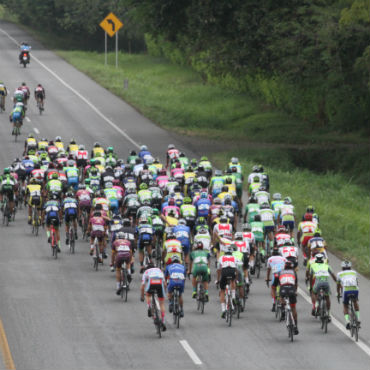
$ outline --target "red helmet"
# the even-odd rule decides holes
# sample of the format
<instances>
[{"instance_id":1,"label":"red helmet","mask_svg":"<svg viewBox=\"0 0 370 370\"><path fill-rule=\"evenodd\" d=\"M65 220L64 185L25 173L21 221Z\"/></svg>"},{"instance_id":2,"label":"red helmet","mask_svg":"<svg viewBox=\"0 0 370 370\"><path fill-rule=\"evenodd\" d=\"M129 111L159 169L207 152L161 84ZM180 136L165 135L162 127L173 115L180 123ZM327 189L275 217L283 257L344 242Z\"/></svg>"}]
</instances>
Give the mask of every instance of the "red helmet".
<instances>
[{"instance_id":1,"label":"red helmet","mask_svg":"<svg viewBox=\"0 0 370 370\"><path fill-rule=\"evenodd\" d=\"M282 233L286 232L286 230L285 226L281 225L279 227L278 225L277 231L278 233Z\"/></svg>"},{"instance_id":2,"label":"red helmet","mask_svg":"<svg viewBox=\"0 0 370 370\"><path fill-rule=\"evenodd\" d=\"M168 202L169 207L170 206L174 206L175 204L175 199L174 198L170 198Z\"/></svg>"},{"instance_id":3,"label":"red helmet","mask_svg":"<svg viewBox=\"0 0 370 370\"><path fill-rule=\"evenodd\" d=\"M305 213L304 218L305 221L312 221L312 213Z\"/></svg>"}]
</instances>

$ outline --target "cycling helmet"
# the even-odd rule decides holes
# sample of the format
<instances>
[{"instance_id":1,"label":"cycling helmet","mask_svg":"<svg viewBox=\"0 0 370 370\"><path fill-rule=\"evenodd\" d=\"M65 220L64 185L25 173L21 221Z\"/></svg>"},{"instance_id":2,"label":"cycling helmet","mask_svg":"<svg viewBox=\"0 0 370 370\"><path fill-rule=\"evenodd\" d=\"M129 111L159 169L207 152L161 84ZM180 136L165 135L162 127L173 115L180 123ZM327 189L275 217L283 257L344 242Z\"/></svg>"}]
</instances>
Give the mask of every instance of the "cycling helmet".
<instances>
[{"instance_id":1,"label":"cycling helmet","mask_svg":"<svg viewBox=\"0 0 370 370\"><path fill-rule=\"evenodd\" d=\"M264 171L264 167L262 165L258 165L258 171L259 173L263 173Z\"/></svg>"},{"instance_id":2,"label":"cycling helmet","mask_svg":"<svg viewBox=\"0 0 370 370\"><path fill-rule=\"evenodd\" d=\"M284 203L287 204L292 204L292 199L289 197L285 197L284 199Z\"/></svg>"},{"instance_id":3,"label":"cycling helmet","mask_svg":"<svg viewBox=\"0 0 370 370\"><path fill-rule=\"evenodd\" d=\"M192 202L191 198L190 197L186 197L183 199L183 203L186 204L191 204Z\"/></svg>"},{"instance_id":4,"label":"cycling helmet","mask_svg":"<svg viewBox=\"0 0 370 370\"><path fill-rule=\"evenodd\" d=\"M265 202L261 204L260 208L261 210L264 209L269 209L270 208L269 203Z\"/></svg>"},{"instance_id":5,"label":"cycling helmet","mask_svg":"<svg viewBox=\"0 0 370 370\"><path fill-rule=\"evenodd\" d=\"M159 215L159 210L157 208L153 208L152 210L152 214L155 215Z\"/></svg>"},{"instance_id":6,"label":"cycling helmet","mask_svg":"<svg viewBox=\"0 0 370 370\"><path fill-rule=\"evenodd\" d=\"M55 141L56 142L61 142L62 140L60 136L56 136Z\"/></svg>"},{"instance_id":7,"label":"cycling helmet","mask_svg":"<svg viewBox=\"0 0 370 370\"><path fill-rule=\"evenodd\" d=\"M279 252L279 248L276 246L274 246L272 250L272 255L275 256L279 255L280 253Z\"/></svg>"},{"instance_id":8,"label":"cycling helmet","mask_svg":"<svg viewBox=\"0 0 370 370\"><path fill-rule=\"evenodd\" d=\"M174 239L176 238L174 233L172 232L168 232L166 235L166 240Z\"/></svg>"},{"instance_id":9,"label":"cycling helmet","mask_svg":"<svg viewBox=\"0 0 370 370\"><path fill-rule=\"evenodd\" d=\"M66 197L70 197L73 198L74 197L74 193L72 191L68 191L66 194Z\"/></svg>"},{"instance_id":10,"label":"cycling helmet","mask_svg":"<svg viewBox=\"0 0 370 370\"><path fill-rule=\"evenodd\" d=\"M243 233L241 232L236 232L234 236L235 238L235 239L239 240L243 240Z\"/></svg>"},{"instance_id":11,"label":"cycling helmet","mask_svg":"<svg viewBox=\"0 0 370 370\"><path fill-rule=\"evenodd\" d=\"M285 226L283 225L279 225L277 229L277 233L285 233L287 231Z\"/></svg>"},{"instance_id":12,"label":"cycling helmet","mask_svg":"<svg viewBox=\"0 0 370 370\"><path fill-rule=\"evenodd\" d=\"M116 239L126 239L126 233L125 233L121 231L120 231L116 233Z\"/></svg>"},{"instance_id":13,"label":"cycling helmet","mask_svg":"<svg viewBox=\"0 0 370 370\"><path fill-rule=\"evenodd\" d=\"M85 185L90 185L90 178L86 178L84 181Z\"/></svg>"},{"instance_id":14,"label":"cycling helmet","mask_svg":"<svg viewBox=\"0 0 370 370\"><path fill-rule=\"evenodd\" d=\"M37 184L38 182L36 178L31 178L30 180L30 184Z\"/></svg>"},{"instance_id":15,"label":"cycling helmet","mask_svg":"<svg viewBox=\"0 0 370 370\"><path fill-rule=\"evenodd\" d=\"M282 197L280 193L274 193L272 197L274 201L275 200L281 200L282 198Z\"/></svg>"},{"instance_id":16,"label":"cycling helmet","mask_svg":"<svg viewBox=\"0 0 370 370\"><path fill-rule=\"evenodd\" d=\"M314 213L315 211L313 206L311 205L309 205L306 210L307 213Z\"/></svg>"},{"instance_id":17,"label":"cycling helmet","mask_svg":"<svg viewBox=\"0 0 370 370\"><path fill-rule=\"evenodd\" d=\"M79 190L85 190L86 189L86 185L84 184L79 184L78 187Z\"/></svg>"},{"instance_id":18,"label":"cycling helmet","mask_svg":"<svg viewBox=\"0 0 370 370\"><path fill-rule=\"evenodd\" d=\"M128 227L126 226L131 226L131 222L130 219L126 218L125 217L122 221L122 225Z\"/></svg>"},{"instance_id":19,"label":"cycling helmet","mask_svg":"<svg viewBox=\"0 0 370 370\"><path fill-rule=\"evenodd\" d=\"M288 260L285 262L285 269L293 269L294 267L294 265L292 261Z\"/></svg>"},{"instance_id":20,"label":"cycling helmet","mask_svg":"<svg viewBox=\"0 0 370 370\"><path fill-rule=\"evenodd\" d=\"M204 156L202 156L200 160L201 161L208 161L208 157Z\"/></svg>"},{"instance_id":21,"label":"cycling helmet","mask_svg":"<svg viewBox=\"0 0 370 370\"><path fill-rule=\"evenodd\" d=\"M319 253L317 254L316 254L315 258L315 262L318 263L323 263L325 258L324 254L320 253Z\"/></svg>"},{"instance_id":22,"label":"cycling helmet","mask_svg":"<svg viewBox=\"0 0 370 370\"><path fill-rule=\"evenodd\" d=\"M306 213L304 216L304 220L307 221L312 221L312 214L310 213Z\"/></svg>"},{"instance_id":23,"label":"cycling helmet","mask_svg":"<svg viewBox=\"0 0 370 370\"><path fill-rule=\"evenodd\" d=\"M199 217L197 221L197 224L200 225L202 224L203 225L207 224L206 223L205 217Z\"/></svg>"},{"instance_id":24,"label":"cycling helmet","mask_svg":"<svg viewBox=\"0 0 370 370\"><path fill-rule=\"evenodd\" d=\"M146 145L142 145L140 148L141 151L147 151L148 149Z\"/></svg>"},{"instance_id":25,"label":"cycling helmet","mask_svg":"<svg viewBox=\"0 0 370 370\"><path fill-rule=\"evenodd\" d=\"M222 171L220 170L215 170L215 171L214 175L217 176L222 176Z\"/></svg>"},{"instance_id":26,"label":"cycling helmet","mask_svg":"<svg viewBox=\"0 0 370 370\"><path fill-rule=\"evenodd\" d=\"M257 214L257 215L254 216L254 221L257 222L261 222L261 216Z\"/></svg>"},{"instance_id":27,"label":"cycling helmet","mask_svg":"<svg viewBox=\"0 0 370 370\"><path fill-rule=\"evenodd\" d=\"M85 146L83 145L79 145L79 150L85 150Z\"/></svg>"},{"instance_id":28,"label":"cycling helmet","mask_svg":"<svg viewBox=\"0 0 370 370\"><path fill-rule=\"evenodd\" d=\"M70 143L70 144L74 144L72 145L76 144L76 142L74 138L71 138Z\"/></svg>"},{"instance_id":29,"label":"cycling helmet","mask_svg":"<svg viewBox=\"0 0 370 370\"><path fill-rule=\"evenodd\" d=\"M253 179L254 184L255 183L259 183L260 181L260 180L259 176L254 176Z\"/></svg>"},{"instance_id":30,"label":"cycling helmet","mask_svg":"<svg viewBox=\"0 0 370 370\"><path fill-rule=\"evenodd\" d=\"M171 263L180 263L181 261L179 256L175 254L172 256L171 257Z\"/></svg>"},{"instance_id":31,"label":"cycling helmet","mask_svg":"<svg viewBox=\"0 0 370 370\"><path fill-rule=\"evenodd\" d=\"M29 133L28 136L28 138L34 138L34 135L31 133Z\"/></svg>"},{"instance_id":32,"label":"cycling helmet","mask_svg":"<svg viewBox=\"0 0 370 370\"><path fill-rule=\"evenodd\" d=\"M225 249L225 254L231 254L234 250L234 245L231 244L224 247L225 248L224 251Z\"/></svg>"},{"instance_id":33,"label":"cycling helmet","mask_svg":"<svg viewBox=\"0 0 370 370\"><path fill-rule=\"evenodd\" d=\"M186 225L187 224L185 219L179 219L178 224L179 225Z\"/></svg>"},{"instance_id":34,"label":"cycling helmet","mask_svg":"<svg viewBox=\"0 0 370 370\"><path fill-rule=\"evenodd\" d=\"M208 231L207 227L203 226L202 226L198 229L197 234L208 234Z\"/></svg>"},{"instance_id":35,"label":"cycling helmet","mask_svg":"<svg viewBox=\"0 0 370 370\"><path fill-rule=\"evenodd\" d=\"M322 233L320 229L318 227L314 232L314 236L317 237L321 237Z\"/></svg>"},{"instance_id":36,"label":"cycling helmet","mask_svg":"<svg viewBox=\"0 0 370 370\"><path fill-rule=\"evenodd\" d=\"M259 187L259 191L266 191L267 190L266 186L262 185Z\"/></svg>"},{"instance_id":37,"label":"cycling helmet","mask_svg":"<svg viewBox=\"0 0 370 370\"><path fill-rule=\"evenodd\" d=\"M173 149L176 147L172 144L169 144L168 146L168 150Z\"/></svg>"},{"instance_id":38,"label":"cycling helmet","mask_svg":"<svg viewBox=\"0 0 370 370\"><path fill-rule=\"evenodd\" d=\"M175 204L175 199L174 198L170 198L168 201L168 205L170 206L174 206Z\"/></svg>"},{"instance_id":39,"label":"cycling helmet","mask_svg":"<svg viewBox=\"0 0 370 370\"><path fill-rule=\"evenodd\" d=\"M223 215L222 215L219 220L219 222L223 224L223 223L227 223L228 221L227 217Z\"/></svg>"},{"instance_id":40,"label":"cycling helmet","mask_svg":"<svg viewBox=\"0 0 370 370\"><path fill-rule=\"evenodd\" d=\"M4 174L10 174L10 168L6 167L8 168L4 168Z\"/></svg>"},{"instance_id":41,"label":"cycling helmet","mask_svg":"<svg viewBox=\"0 0 370 370\"><path fill-rule=\"evenodd\" d=\"M92 167L90 171L91 174L96 175L98 173L98 169L94 167Z\"/></svg>"},{"instance_id":42,"label":"cycling helmet","mask_svg":"<svg viewBox=\"0 0 370 370\"><path fill-rule=\"evenodd\" d=\"M346 260L345 260L343 261L342 261L341 265L342 269L351 269L352 267L352 265L350 261Z\"/></svg>"},{"instance_id":43,"label":"cycling helmet","mask_svg":"<svg viewBox=\"0 0 370 370\"><path fill-rule=\"evenodd\" d=\"M219 198L215 198L213 202L213 204L217 205L221 205L222 204L222 200Z\"/></svg>"},{"instance_id":44,"label":"cycling helmet","mask_svg":"<svg viewBox=\"0 0 370 370\"><path fill-rule=\"evenodd\" d=\"M251 225L248 223L244 223L246 224L243 224L242 229L243 227L243 231L251 231Z\"/></svg>"},{"instance_id":45,"label":"cycling helmet","mask_svg":"<svg viewBox=\"0 0 370 370\"><path fill-rule=\"evenodd\" d=\"M94 146L94 148L102 147L101 146L99 142L95 142L93 146Z\"/></svg>"},{"instance_id":46,"label":"cycling helmet","mask_svg":"<svg viewBox=\"0 0 370 370\"><path fill-rule=\"evenodd\" d=\"M55 173L52 174L52 179L59 179L59 174L55 172Z\"/></svg>"},{"instance_id":47,"label":"cycling helmet","mask_svg":"<svg viewBox=\"0 0 370 370\"><path fill-rule=\"evenodd\" d=\"M239 162L238 158L234 157L231 158L231 163L234 164L238 164Z\"/></svg>"}]
</instances>

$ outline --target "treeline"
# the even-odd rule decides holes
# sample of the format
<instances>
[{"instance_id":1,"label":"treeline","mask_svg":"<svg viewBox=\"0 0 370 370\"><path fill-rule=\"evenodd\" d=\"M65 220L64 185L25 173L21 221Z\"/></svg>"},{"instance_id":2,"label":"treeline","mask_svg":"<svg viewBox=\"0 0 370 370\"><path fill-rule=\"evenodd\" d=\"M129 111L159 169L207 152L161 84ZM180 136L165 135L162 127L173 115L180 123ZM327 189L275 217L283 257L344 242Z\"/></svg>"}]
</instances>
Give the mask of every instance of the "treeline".
<instances>
[{"instance_id":1,"label":"treeline","mask_svg":"<svg viewBox=\"0 0 370 370\"><path fill-rule=\"evenodd\" d=\"M164 0L0 0L9 9L17 13L22 22L51 32L85 40L84 45L95 45L95 49L101 47L101 31L98 23L112 10L124 21L125 42L130 39L136 50L143 50L142 35L146 32L146 45L150 53L164 56L177 63L191 66L202 74L205 81L224 85L240 92L247 92L261 97L268 103L297 116L314 129L350 131L359 131L370 134L370 17L369 0Z\"/></svg>"},{"instance_id":2,"label":"treeline","mask_svg":"<svg viewBox=\"0 0 370 370\"><path fill-rule=\"evenodd\" d=\"M124 28L120 30L119 43L120 48L130 52L141 52L145 50L145 45L144 36L136 19L135 7L130 5L128 1L122 0L0 0L0 4L11 13L15 15L21 23L49 34L51 38L54 37L57 46L72 49L97 50L100 51L104 50L104 32L98 24L112 11L124 24ZM108 42L114 46L114 41L108 37Z\"/></svg>"}]
</instances>

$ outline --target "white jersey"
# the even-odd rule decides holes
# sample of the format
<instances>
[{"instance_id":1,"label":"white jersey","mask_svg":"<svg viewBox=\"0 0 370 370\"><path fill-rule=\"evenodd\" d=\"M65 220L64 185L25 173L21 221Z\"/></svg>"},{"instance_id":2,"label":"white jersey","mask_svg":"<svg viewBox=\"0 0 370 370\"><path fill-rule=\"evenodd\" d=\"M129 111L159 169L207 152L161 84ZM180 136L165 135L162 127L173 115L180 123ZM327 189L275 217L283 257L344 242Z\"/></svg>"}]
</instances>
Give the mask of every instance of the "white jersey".
<instances>
[{"instance_id":1,"label":"white jersey","mask_svg":"<svg viewBox=\"0 0 370 370\"><path fill-rule=\"evenodd\" d=\"M149 282L152 280L164 280L164 275L162 271L158 268L149 268L151 269L147 269L143 274L142 279L142 284L146 284L144 283Z\"/></svg>"},{"instance_id":2,"label":"white jersey","mask_svg":"<svg viewBox=\"0 0 370 370\"><path fill-rule=\"evenodd\" d=\"M282 257L286 258L291 257L298 258L298 248L294 246L284 246L279 248L279 251Z\"/></svg>"},{"instance_id":3,"label":"white jersey","mask_svg":"<svg viewBox=\"0 0 370 370\"><path fill-rule=\"evenodd\" d=\"M198 242L202 242L203 244L203 249L209 251L211 247L211 237L209 233L205 234L198 234L194 236L194 244L196 244Z\"/></svg>"},{"instance_id":4,"label":"white jersey","mask_svg":"<svg viewBox=\"0 0 370 370\"><path fill-rule=\"evenodd\" d=\"M344 290L358 290L358 282L357 275L356 271L352 270L342 270L344 271L340 271L337 275L337 281L343 286Z\"/></svg>"},{"instance_id":5,"label":"white jersey","mask_svg":"<svg viewBox=\"0 0 370 370\"><path fill-rule=\"evenodd\" d=\"M259 181L261 184L262 180L262 174L258 173L251 173L248 177L248 183L250 184L254 182L254 180L253 182L254 177L259 177L260 181Z\"/></svg>"},{"instance_id":6,"label":"white jersey","mask_svg":"<svg viewBox=\"0 0 370 370\"><path fill-rule=\"evenodd\" d=\"M221 257L220 257L218 261L218 265L220 269L229 267L232 268L236 268L237 264L236 259L233 255L225 255Z\"/></svg>"}]
</instances>

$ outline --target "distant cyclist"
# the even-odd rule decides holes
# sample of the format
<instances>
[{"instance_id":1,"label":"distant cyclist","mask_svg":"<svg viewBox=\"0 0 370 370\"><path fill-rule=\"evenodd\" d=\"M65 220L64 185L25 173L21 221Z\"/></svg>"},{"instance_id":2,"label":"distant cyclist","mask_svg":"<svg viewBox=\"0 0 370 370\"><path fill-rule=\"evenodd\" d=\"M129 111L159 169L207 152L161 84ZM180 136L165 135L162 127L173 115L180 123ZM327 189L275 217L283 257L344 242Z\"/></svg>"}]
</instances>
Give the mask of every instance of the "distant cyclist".
<instances>
[{"instance_id":1,"label":"distant cyclist","mask_svg":"<svg viewBox=\"0 0 370 370\"><path fill-rule=\"evenodd\" d=\"M40 84L38 84L34 91L34 94L35 100L39 102L42 110L44 110L44 100L46 99L46 95L44 87Z\"/></svg>"}]
</instances>

